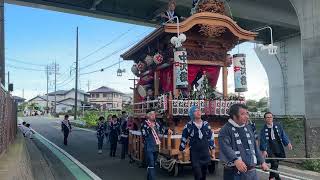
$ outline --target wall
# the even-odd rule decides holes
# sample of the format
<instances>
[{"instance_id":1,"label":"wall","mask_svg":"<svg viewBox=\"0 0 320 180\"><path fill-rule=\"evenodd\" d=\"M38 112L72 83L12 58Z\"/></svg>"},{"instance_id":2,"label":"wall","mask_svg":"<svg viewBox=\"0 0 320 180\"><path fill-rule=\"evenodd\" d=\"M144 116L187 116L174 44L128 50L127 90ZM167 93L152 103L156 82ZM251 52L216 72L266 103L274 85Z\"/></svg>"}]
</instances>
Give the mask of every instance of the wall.
<instances>
[{"instance_id":1,"label":"wall","mask_svg":"<svg viewBox=\"0 0 320 180\"><path fill-rule=\"evenodd\" d=\"M98 94L96 93L90 93L90 97L88 99L89 102L93 104L98 104L102 106L102 105L111 103L113 107L112 108L121 110L122 108L122 95L117 93L107 93L107 96L105 97L103 97L103 93L99 93L99 97L97 98L96 96L92 97L91 98L91 94ZM116 96L113 95L117 94L116 95Z\"/></svg>"}]
</instances>

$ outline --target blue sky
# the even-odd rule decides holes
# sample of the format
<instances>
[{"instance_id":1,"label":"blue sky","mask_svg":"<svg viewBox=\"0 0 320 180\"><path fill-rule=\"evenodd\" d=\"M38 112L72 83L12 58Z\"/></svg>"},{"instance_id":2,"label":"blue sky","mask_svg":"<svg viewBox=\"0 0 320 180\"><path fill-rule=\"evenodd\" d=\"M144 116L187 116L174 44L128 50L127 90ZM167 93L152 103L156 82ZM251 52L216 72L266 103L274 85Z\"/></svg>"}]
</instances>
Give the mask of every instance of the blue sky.
<instances>
[{"instance_id":1,"label":"blue sky","mask_svg":"<svg viewBox=\"0 0 320 180\"><path fill-rule=\"evenodd\" d=\"M152 28L88 17L45 10L5 4L5 34L6 40L5 48L7 68L10 72L10 78L15 87L14 95L22 96L22 89L24 89L24 96L28 99L39 94L41 95L46 93L46 76L44 71L45 67L19 63L13 59L29 63L45 65L50 64L55 61L59 64L58 89L68 89L74 87L74 82L70 74L70 70L74 65L75 59L76 27L79 26L79 55L80 59L102 46L107 44L121 35L123 36L107 47L80 62L80 74L100 69L115 63L119 61L119 56L123 51L115 54L90 67L85 68L81 68L104 57L108 56L113 52L128 47L138 40L141 39L153 30ZM120 78L116 76L117 65L103 72L99 72L87 75L80 76L80 88L87 91L89 82L91 90L100 86L105 85L124 92L130 92L129 88L133 84L127 79L134 78L130 70L133 62L126 62L121 64L121 69L126 69L126 73ZM267 76L263 68L254 52L252 43L240 44L239 51L247 55L247 64L248 86L249 91L245 93L245 97L256 99L266 96L266 91L268 88ZM229 91L234 92L232 67L229 71ZM36 69L40 71L21 70L13 68L12 66ZM218 83L218 89L221 89L221 79ZM239 48L235 48L232 52L237 53ZM54 90L51 82L50 91ZM50 80L53 80L54 76L50 76Z\"/></svg>"}]
</instances>

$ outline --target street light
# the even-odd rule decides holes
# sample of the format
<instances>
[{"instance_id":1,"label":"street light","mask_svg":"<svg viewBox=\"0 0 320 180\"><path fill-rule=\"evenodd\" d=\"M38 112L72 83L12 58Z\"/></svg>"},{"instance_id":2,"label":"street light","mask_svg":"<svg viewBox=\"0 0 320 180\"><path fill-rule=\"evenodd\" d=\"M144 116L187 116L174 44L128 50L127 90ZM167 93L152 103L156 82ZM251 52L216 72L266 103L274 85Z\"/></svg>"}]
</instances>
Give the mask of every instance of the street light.
<instances>
[{"instance_id":1,"label":"street light","mask_svg":"<svg viewBox=\"0 0 320 180\"><path fill-rule=\"evenodd\" d=\"M117 71L117 76L120 77L122 76L122 73L125 73L125 69L121 69L120 66L120 60L121 60L119 56L119 67Z\"/></svg>"},{"instance_id":2,"label":"street light","mask_svg":"<svg viewBox=\"0 0 320 180\"><path fill-rule=\"evenodd\" d=\"M256 46L262 50L260 51L267 50L268 50L268 54L270 55L274 55L278 53L277 52L278 47L273 44L273 32L271 27L270 26L266 26L261 28L255 29L255 31L259 31L267 29L271 30L270 31L270 42L272 42L268 45L259 44Z\"/></svg>"}]
</instances>

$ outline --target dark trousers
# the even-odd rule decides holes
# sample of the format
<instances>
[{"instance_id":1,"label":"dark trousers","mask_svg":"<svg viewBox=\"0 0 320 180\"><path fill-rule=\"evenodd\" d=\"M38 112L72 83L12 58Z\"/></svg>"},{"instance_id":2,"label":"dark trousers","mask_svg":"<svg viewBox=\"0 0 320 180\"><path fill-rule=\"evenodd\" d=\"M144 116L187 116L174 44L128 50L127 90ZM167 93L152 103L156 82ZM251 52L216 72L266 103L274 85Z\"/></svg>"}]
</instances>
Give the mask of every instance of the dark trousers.
<instances>
[{"instance_id":1,"label":"dark trousers","mask_svg":"<svg viewBox=\"0 0 320 180\"><path fill-rule=\"evenodd\" d=\"M116 152L117 148L117 140L112 140L114 139L110 140L110 155L111 157L115 157Z\"/></svg>"},{"instance_id":2,"label":"dark trousers","mask_svg":"<svg viewBox=\"0 0 320 180\"><path fill-rule=\"evenodd\" d=\"M103 146L104 136L104 135L96 137L98 138L98 150L101 150Z\"/></svg>"},{"instance_id":3,"label":"dark trousers","mask_svg":"<svg viewBox=\"0 0 320 180\"><path fill-rule=\"evenodd\" d=\"M122 148L121 151L121 159L125 159L125 155L128 154L128 145L129 141L128 143L128 137L121 137Z\"/></svg>"},{"instance_id":4,"label":"dark trousers","mask_svg":"<svg viewBox=\"0 0 320 180\"><path fill-rule=\"evenodd\" d=\"M269 160L269 161L271 164L271 168L272 170L276 170L277 172L279 164L279 160L271 159L273 160ZM277 180L281 180L281 179L279 175L279 174L272 172L270 172L269 179L275 178Z\"/></svg>"},{"instance_id":5,"label":"dark trousers","mask_svg":"<svg viewBox=\"0 0 320 180\"><path fill-rule=\"evenodd\" d=\"M67 145L68 143L67 139L68 140L69 131L64 131L64 145Z\"/></svg>"},{"instance_id":6,"label":"dark trousers","mask_svg":"<svg viewBox=\"0 0 320 180\"><path fill-rule=\"evenodd\" d=\"M206 164L204 165L192 167L193 171L194 177L195 180L206 180L206 176L208 165Z\"/></svg>"},{"instance_id":7,"label":"dark trousers","mask_svg":"<svg viewBox=\"0 0 320 180\"><path fill-rule=\"evenodd\" d=\"M158 156L158 152L146 151L145 153L147 165L147 180L155 180L155 164Z\"/></svg>"}]
</instances>

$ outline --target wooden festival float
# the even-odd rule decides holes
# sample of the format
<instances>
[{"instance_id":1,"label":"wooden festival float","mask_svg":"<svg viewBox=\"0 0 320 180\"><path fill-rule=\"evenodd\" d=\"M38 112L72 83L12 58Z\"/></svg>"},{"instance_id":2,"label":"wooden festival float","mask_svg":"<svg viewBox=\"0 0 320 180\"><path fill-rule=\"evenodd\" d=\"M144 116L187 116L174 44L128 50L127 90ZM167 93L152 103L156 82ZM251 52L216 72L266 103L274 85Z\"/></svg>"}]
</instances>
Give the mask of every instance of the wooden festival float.
<instances>
[{"instance_id":1,"label":"wooden festival float","mask_svg":"<svg viewBox=\"0 0 320 180\"><path fill-rule=\"evenodd\" d=\"M161 136L160 157L159 155L160 166L165 169L173 175L178 175L181 166L190 164L190 153L187 147L185 154L179 153L179 148L182 131L185 125L189 121L188 112L189 108L193 105L197 106L201 109L204 119L208 121L215 133L216 157L218 157L219 149L217 139L217 135L220 129L226 123L228 108L235 103L245 103L243 98L239 96L232 97L228 97L227 88L227 68L233 64L235 75L235 92L243 92L247 90L246 83L245 54L236 54L232 56L227 53L240 42L255 40L254 39L258 34L241 29L238 24L225 14L225 8L223 3L215 0L205 0L196 6L194 14L180 23L176 22L167 23L159 27L126 52L120 56L125 60L133 60L134 64L131 70L139 78L134 80L134 103L133 108L135 120L139 123L145 118L147 109L151 108L155 109L157 113L157 117L164 126L166 130ZM130 131L129 140L129 153L134 160L138 161L142 161L144 156L141 133L138 129L137 131ZM219 75L221 70L223 78L223 92L220 93L215 90ZM214 159L209 167L209 171L214 171L215 167ZM147 95L148 89L152 89L153 95Z\"/></svg>"}]
</instances>

